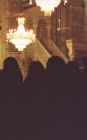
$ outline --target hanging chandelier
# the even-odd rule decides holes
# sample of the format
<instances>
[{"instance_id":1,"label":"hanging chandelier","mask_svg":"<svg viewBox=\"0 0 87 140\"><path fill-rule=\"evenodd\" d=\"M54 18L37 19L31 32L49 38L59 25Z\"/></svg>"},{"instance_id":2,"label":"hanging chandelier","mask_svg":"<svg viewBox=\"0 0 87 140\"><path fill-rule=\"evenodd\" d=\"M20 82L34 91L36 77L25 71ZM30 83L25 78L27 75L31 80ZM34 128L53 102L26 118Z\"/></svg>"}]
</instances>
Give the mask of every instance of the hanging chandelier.
<instances>
[{"instance_id":1,"label":"hanging chandelier","mask_svg":"<svg viewBox=\"0 0 87 140\"><path fill-rule=\"evenodd\" d=\"M10 29L8 33L7 34L7 40L11 43L15 45L15 46L18 50L19 51L23 51L24 48L26 48L26 46L34 42L36 37L33 31L33 30L27 31L26 32L24 27L25 19L24 17L23 17L21 17L17 19L18 21L18 25L17 30Z\"/></svg>"},{"instance_id":2,"label":"hanging chandelier","mask_svg":"<svg viewBox=\"0 0 87 140\"><path fill-rule=\"evenodd\" d=\"M64 2L64 7L68 2L68 0L63 0Z\"/></svg>"},{"instance_id":3,"label":"hanging chandelier","mask_svg":"<svg viewBox=\"0 0 87 140\"><path fill-rule=\"evenodd\" d=\"M61 0L36 0L37 7L38 5L41 9L41 11L44 11L45 16L51 16L51 14L58 5L60 4Z\"/></svg>"},{"instance_id":4,"label":"hanging chandelier","mask_svg":"<svg viewBox=\"0 0 87 140\"><path fill-rule=\"evenodd\" d=\"M32 0L30 0L29 3L31 6L32 4Z\"/></svg>"}]
</instances>

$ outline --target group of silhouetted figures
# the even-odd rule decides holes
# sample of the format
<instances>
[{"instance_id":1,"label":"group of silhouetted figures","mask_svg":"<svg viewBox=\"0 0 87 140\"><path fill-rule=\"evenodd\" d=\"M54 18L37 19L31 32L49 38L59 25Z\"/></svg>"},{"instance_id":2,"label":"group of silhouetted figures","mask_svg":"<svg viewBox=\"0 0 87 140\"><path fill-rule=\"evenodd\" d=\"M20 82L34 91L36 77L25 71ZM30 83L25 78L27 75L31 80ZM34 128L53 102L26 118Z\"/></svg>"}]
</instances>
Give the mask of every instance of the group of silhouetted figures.
<instances>
[{"instance_id":1,"label":"group of silhouetted figures","mask_svg":"<svg viewBox=\"0 0 87 140\"><path fill-rule=\"evenodd\" d=\"M40 62L32 62L29 66L29 70L27 75L24 81L19 67L16 60L15 59L11 57L7 58L4 62L4 66L3 70L0 71L0 104L20 105L24 105L25 109L21 107L20 111L16 110L17 112L12 114L18 114L17 115L17 125L18 125L22 128L18 129L18 134L19 136L19 131L22 131L21 129L23 129L24 136L29 136L29 139L33 139L58 140L62 140L67 139L71 140L76 140L81 138L85 140L86 136L86 131L85 131L87 127L87 115L86 111L87 103L87 69L86 64L81 71L77 62L70 62L66 64L65 63L61 58L54 56L53 56L48 60L47 64L47 68L45 70L43 66ZM15 126L16 128L14 121L13 122L12 120L13 125L13 127ZM85 65L86 59L83 59ZM11 123L9 120L10 124L10 128L11 127ZM14 120L14 115L13 116L13 120ZM12 117L10 114L11 118L12 119ZM22 124L23 126L20 126ZM84 139L83 137L84 134ZM36 136L35 138L33 137Z\"/></svg>"},{"instance_id":2,"label":"group of silhouetted figures","mask_svg":"<svg viewBox=\"0 0 87 140\"><path fill-rule=\"evenodd\" d=\"M0 71L0 95L0 103L9 103L7 102L11 99L9 98L13 98L15 102L16 103L21 104L19 103L31 104L34 96L34 98L40 96L42 95L40 94L46 94L48 100L48 104L49 103L55 104L57 101L57 97L60 96L68 96L66 95L72 96L72 97L74 101L77 97L79 101L79 96L85 94L86 88L86 82L87 84L86 76L87 72L85 67L83 71L80 71L77 63L73 61L74 62L70 62L67 64L66 65L62 59L55 56L53 56L48 60L47 64L47 68L45 70L43 66L40 62L33 62L30 64L28 73L26 78L23 80L22 74L18 65L17 61L12 57L7 58L4 62L4 66L3 70ZM83 92L84 89L84 94Z\"/></svg>"}]
</instances>

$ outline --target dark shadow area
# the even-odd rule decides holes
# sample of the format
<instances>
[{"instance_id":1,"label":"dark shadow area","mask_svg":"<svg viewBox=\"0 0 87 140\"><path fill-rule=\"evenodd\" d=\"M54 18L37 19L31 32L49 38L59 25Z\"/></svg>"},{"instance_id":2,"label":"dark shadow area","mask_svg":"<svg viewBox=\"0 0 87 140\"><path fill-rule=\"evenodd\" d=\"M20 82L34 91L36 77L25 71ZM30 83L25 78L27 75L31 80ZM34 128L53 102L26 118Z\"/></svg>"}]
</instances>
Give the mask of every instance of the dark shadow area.
<instances>
[{"instance_id":1,"label":"dark shadow area","mask_svg":"<svg viewBox=\"0 0 87 140\"><path fill-rule=\"evenodd\" d=\"M23 80L21 72L16 59L12 57L8 57L4 62L4 68L0 72L0 127L1 131L0 138L4 140L4 139L21 140L21 139L25 140L30 139L34 140L38 139L47 140L62 140L66 139L68 140L87 139L86 135L87 123L87 112L86 114L87 101L87 58L82 59L83 64L83 68L81 71L77 62L73 61L66 64L64 62L60 57L52 56L47 63L47 67L45 70L40 62L32 62L29 66L27 75L24 81Z\"/></svg>"}]
</instances>

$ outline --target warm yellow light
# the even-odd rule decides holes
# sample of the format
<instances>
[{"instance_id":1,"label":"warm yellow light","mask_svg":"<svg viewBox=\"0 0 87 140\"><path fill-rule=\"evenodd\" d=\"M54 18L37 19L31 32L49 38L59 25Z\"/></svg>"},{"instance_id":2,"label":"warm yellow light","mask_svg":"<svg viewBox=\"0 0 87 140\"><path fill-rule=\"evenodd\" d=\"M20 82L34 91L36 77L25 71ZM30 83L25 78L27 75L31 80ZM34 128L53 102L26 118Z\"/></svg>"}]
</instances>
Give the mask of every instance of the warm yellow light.
<instances>
[{"instance_id":1,"label":"warm yellow light","mask_svg":"<svg viewBox=\"0 0 87 140\"><path fill-rule=\"evenodd\" d=\"M36 0L37 7L38 5L41 9L41 10L45 12L45 16L51 16L52 11L54 11L55 7L56 7L60 4L61 0Z\"/></svg>"},{"instance_id":2,"label":"warm yellow light","mask_svg":"<svg viewBox=\"0 0 87 140\"><path fill-rule=\"evenodd\" d=\"M70 60L73 60L73 56L74 58L73 53L73 47L72 40L66 40L66 44L68 51L68 55Z\"/></svg>"},{"instance_id":3,"label":"warm yellow light","mask_svg":"<svg viewBox=\"0 0 87 140\"><path fill-rule=\"evenodd\" d=\"M30 0L29 3L31 6L32 4L32 0Z\"/></svg>"},{"instance_id":4,"label":"warm yellow light","mask_svg":"<svg viewBox=\"0 0 87 140\"><path fill-rule=\"evenodd\" d=\"M64 5L65 5L69 2L67 0L64 0Z\"/></svg>"},{"instance_id":5,"label":"warm yellow light","mask_svg":"<svg viewBox=\"0 0 87 140\"><path fill-rule=\"evenodd\" d=\"M27 31L26 32L24 27L25 19L26 18L21 17L23 18L18 18L18 27L16 31L12 30L9 30L8 34L7 32L7 40L13 44L14 44L16 48L20 51L24 51L23 50L28 44L30 44L35 41L36 36L35 35L33 31L33 30Z\"/></svg>"}]
</instances>

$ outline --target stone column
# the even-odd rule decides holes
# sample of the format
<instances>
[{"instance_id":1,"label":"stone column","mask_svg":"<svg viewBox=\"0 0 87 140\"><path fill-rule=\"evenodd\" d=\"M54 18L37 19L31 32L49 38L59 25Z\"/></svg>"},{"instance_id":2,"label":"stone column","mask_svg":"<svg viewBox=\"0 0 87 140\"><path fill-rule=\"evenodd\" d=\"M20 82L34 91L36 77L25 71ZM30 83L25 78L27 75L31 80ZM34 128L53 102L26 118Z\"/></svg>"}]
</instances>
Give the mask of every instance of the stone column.
<instances>
[{"instance_id":1,"label":"stone column","mask_svg":"<svg viewBox=\"0 0 87 140\"><path fill-rule=\"evenodd\" d=\"M38 23L34 22L33 25L33 27L35 35L37 35L37 31Z\"/></svg>"},{"instance_id":2,"label":"stone column","mask_svg":"<svg viewBox=\"0 0 87 140\"><path fill-rule=\"evenodd\" d=\"M48 39L51 39L51 16L48 16L44 17L44 19L46 23L47 33Z\"/></svg>"},{"instance_id":3,"label":"stone column","mask_svg":"<svg viewBox=\"0 0 87 140\"><path fill-rule=\"evenodd\" d=\"M3 60L3 49L2 44L2 40L1 36L2 36L0 31L0 69L2 69L3 65L2 66L3 62L2 64Z\"/></svg>"},{"instance_id":4,"label":"stone column","mask_svg":"<svg viewBox=\"0 0 87 140\"><path fill-rule=\"evenodd\" d=\"M74 60L74 55L73 42L72 40L66 40L66 46L68 50L68 56L70 61Z\"/></svg>"},{"instance_id":5,"label":"stone column","mask_svg":"<svg viewBox=\"0 0 87 140\"><path fill-rule=\"evenodd\" d=\"M6 41L6 35L8 27L8 22L9 8L8 2L3 1L1 2L0 3L0 24L1 28L0 35L0 68L4 67L3 66L3 62L4 60L8 55L8 43Z\"/></svg>"}]
</instances>

